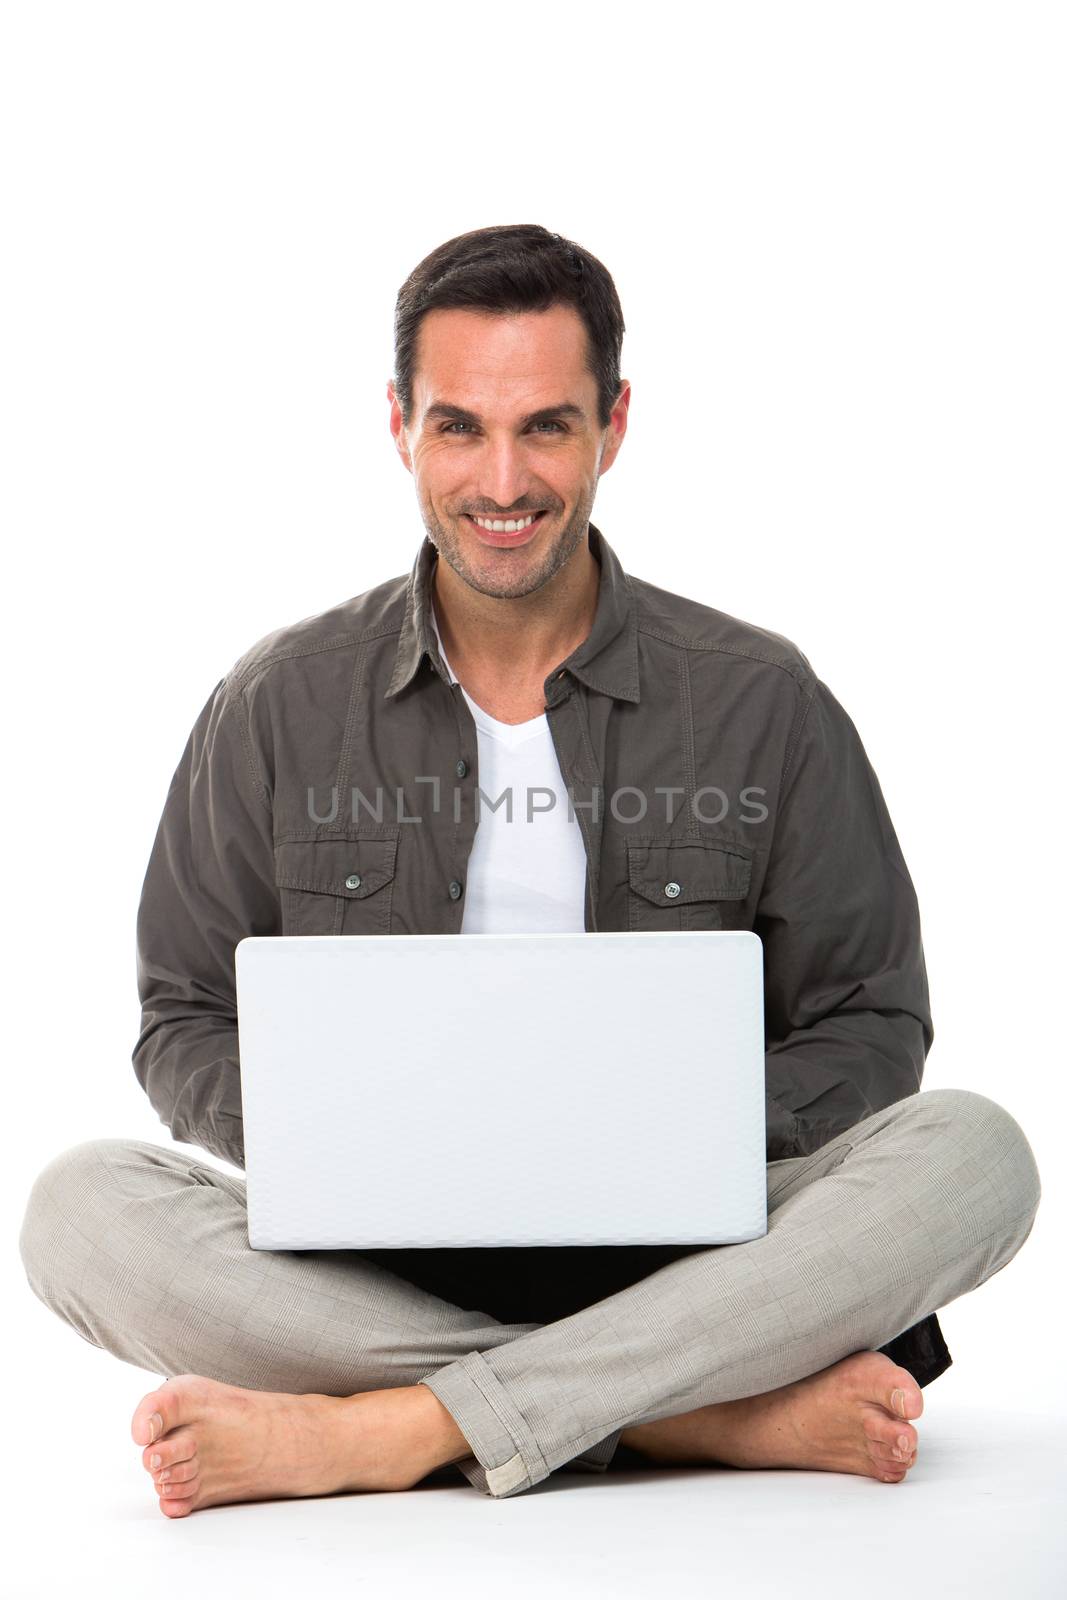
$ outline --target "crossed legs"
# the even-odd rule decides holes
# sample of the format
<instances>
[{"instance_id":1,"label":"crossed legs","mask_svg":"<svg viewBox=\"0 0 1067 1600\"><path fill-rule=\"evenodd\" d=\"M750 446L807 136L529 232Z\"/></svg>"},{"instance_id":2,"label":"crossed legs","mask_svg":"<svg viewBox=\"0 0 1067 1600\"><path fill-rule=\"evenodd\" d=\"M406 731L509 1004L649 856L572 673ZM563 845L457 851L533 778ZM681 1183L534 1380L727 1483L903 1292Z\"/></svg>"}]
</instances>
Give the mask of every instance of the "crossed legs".
<instances>
[{"instance_id":1,"label":"crossed legs","mask_svg":"<svg viewBox=\"0 0 1067 1600\"><path fill-rule=\"evenodd\" d=\"M155 1455L171 1476L161 1487L161 1507L169 1516L228 1500L410 1486L451 1460L482 1493L506 1498L569 1464L601 1471L620 1439L657 1460L720 1460L739 1465L814 1465L890 1478L889 1455L901 1432L913 1448L922 1399L913 1379L877 1347L1003 1268L1031 1232L1041 1192L1034 1156L1017 1122L992 1100L966 1090L932 1090L875 1113L813 1156L768 1167L768 1234L745 1244L695 1249L622 1289L553 1322L500 1322L482 1310L466 1310L355 1252L259 1252L248 1248L242 1180L198 1165L182 1153L134 1141L96 1140L65 1151L42 1170L32 1190L19 1242L28 1279L37 1296L88 1340L135 1365L172 1376L139 1403L130 1428L149 1472Z\"/></svg>"}]
</instances>

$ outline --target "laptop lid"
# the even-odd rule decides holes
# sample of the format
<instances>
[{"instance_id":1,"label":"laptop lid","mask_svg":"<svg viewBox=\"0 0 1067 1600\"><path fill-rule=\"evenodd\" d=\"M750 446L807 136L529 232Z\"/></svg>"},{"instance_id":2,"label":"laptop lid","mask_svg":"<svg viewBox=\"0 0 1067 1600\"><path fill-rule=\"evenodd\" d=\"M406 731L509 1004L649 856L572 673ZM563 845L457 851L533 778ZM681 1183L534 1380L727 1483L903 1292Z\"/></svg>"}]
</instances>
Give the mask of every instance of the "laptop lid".
<instances>
[{"instance_id":1,"label":"laptop lid","mask_svg":"<svg viewBox=\"0 0 1067 1600\"><path fill-rule=\"evenodd\" d=\"M266 1250L741 1242L767 1233L762 942L750 931L659 931L606 933L249 937L235 948L249 1245Z\"/></svg>"}]
</instances>

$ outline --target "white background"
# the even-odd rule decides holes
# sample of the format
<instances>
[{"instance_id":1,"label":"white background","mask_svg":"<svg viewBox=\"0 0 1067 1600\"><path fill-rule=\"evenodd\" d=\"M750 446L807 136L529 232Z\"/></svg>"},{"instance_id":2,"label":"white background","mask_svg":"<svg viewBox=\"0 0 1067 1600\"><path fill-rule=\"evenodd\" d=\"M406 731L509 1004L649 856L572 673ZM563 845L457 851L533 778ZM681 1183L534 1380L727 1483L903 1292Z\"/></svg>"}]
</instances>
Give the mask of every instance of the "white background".
<instances>
[{"instance_id":1,"label":"white background","mask_svg":"<svg viewBox=\"0 0 1067 1600\"><path fill-rule=\"evenodd\" d=\"M622 373L633 385L629 433L592 514L630 572L793 638L856 722L879 777L919 895L936 1033L923 1087L966 1086L1000 1101L1030 1136L1045 1193L1032 1237L1009 1269L940 1316L956 1365L932 1390L1009 1410L1063 1408L1065 1392L1054 1303L1062 1260L1062 570L1065 407L1063 13L1059 6L971 4L495 7L179 4L5 6L0 40L5 616L5 1308L16 1368L47 1351L51 1383L6 1420L24 1447L77 1410L73 1391L113 1386L117 1456L137 1458L127 1420L151 1381L88 1348L30 1295L15 1246L25 1198L37 1170L64 1146L102 1135L171 1142L135 1080L134 919L143 872L169 781L196 715L223 672L260 635L409 570L423 532L413 486L386 428L394 295L413 265L444 239L486 224L535 221L581 242L613 272L627 322Z\"/></svg>"}]
</instances>

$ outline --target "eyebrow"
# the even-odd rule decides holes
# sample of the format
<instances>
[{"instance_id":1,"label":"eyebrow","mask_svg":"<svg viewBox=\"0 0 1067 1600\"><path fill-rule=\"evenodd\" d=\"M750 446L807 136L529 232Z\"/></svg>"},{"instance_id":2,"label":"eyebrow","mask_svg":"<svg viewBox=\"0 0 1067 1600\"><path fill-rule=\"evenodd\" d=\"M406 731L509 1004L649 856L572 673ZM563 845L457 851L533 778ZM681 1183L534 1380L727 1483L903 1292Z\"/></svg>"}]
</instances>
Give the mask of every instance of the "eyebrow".
<instances>
[{"instance_id":1,"label":"eyebrow","mask_svg":"<svg viewBox=\"0 0 1067 1600\"><path fill-rule=\"evenodd\" d=\"M585 421L584 409L574 403L566 402L539 409L522 417L519 422L524 428L538 422L564 418ZM423 423L439 420L463 421L477 425L481 425L482 419L478 414L464 408L445 402L436 402L428 407L423 417Z\"/></svg>"}]
</instances>

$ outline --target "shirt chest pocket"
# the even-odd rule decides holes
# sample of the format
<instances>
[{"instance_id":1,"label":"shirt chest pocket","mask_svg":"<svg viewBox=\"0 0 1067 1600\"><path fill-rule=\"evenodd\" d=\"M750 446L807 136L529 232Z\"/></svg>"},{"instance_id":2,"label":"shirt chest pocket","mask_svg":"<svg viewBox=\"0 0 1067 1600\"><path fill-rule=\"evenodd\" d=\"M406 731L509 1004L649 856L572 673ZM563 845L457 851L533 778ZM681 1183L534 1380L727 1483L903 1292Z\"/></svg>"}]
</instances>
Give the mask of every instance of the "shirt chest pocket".
<instances>
[{"instance_id":1,"label":"shirt chest pocket","mask_svg":"<svg viewBox=\"0 0 1067 1600\"><path fill-rule=\"evenodd\" d=\"M276 883L281 903L283 935L389 934L398 832L354 830L346 834L305 838L281 838L275 842Z\"/></svg>"},{"instance_id":2,"label":"shirt chest pocket","mask_svg":"<svg viewBox=\"0 0 1067 1600\"><path fill-rule=\"evenodd\" d=\"M750 889L752 860L741 848L687 841L628 840L627 845L628 883L628 928L632 931L747 928L749 924L744 904Z\"/></svg>"}]
</instances>

